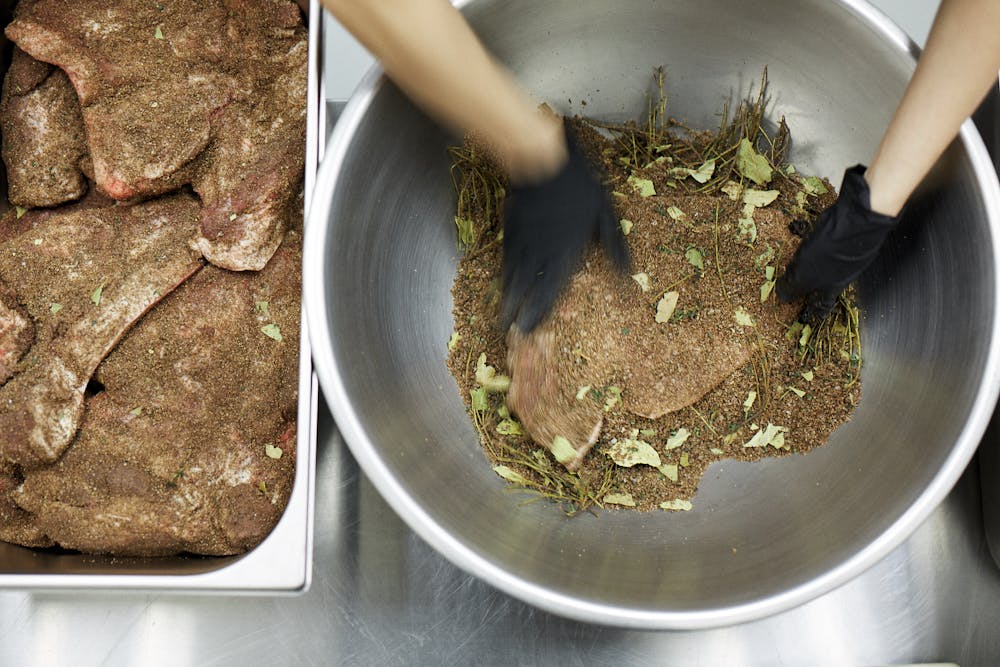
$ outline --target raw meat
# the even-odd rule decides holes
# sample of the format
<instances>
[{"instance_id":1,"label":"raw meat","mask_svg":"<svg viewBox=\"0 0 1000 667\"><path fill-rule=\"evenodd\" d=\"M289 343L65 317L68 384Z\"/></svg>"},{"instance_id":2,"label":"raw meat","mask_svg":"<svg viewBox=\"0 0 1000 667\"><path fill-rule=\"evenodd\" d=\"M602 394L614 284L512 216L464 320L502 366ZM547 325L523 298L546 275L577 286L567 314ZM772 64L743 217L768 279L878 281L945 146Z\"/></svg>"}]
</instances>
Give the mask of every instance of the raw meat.
<instances>
[{"instance_id":1,"label":"raw meat","mask_svg":"<svg viewBox=\"0 0 1000 667\"><path fill-rule=\"evenodd\" d=\"M35 341L18 366L16 373L0 390L0 457L27 467L53 462L60 456L77 430L87 385L98 364L131 325L159 300L204 264L186 245L195 232L198 204L191 196L179 195L139 205L80 209L48 216L0 246L0 278L16 295L35 325Z\"/></svg>"},{"instance_id":2,"label":"raw meat","mask_svg":"<svg viewBox=\"0 0 1000 667\"><path fill-rule=\"evenodd\" d=\"M0 108L0 125L3 134L2 157L7 167L9 200L12 204L26 208L55 206L81 197L87 190L87 184L79 165L86 152L83 121L77 96L68 78L62 71L35 60L15 47L12 63L5 79Z\"/></svg>"},{"instance_id":3,"label":"raw meat","mask_svg":"<svg viewBox=\"0 0 1000 667\"><path fill-rule=\"evenodd\" d=\"M198 246L209 260L231 270L261 269L280 242L290 206L295 200L304 162L306 38L297 6L286 0L176 0L165 4L136 0L90 0L67 3L60 0L38 0L29 4L22 3L6 34L24 50L65 70L80 97L94 176L100 190L122 201L152 196L192 183L205 204L203 231Z\"/></svg>"},{"instance_id":4,"label":"raw meat","mask_svg":"<svg viewBox=\"0 0 1000 667\"><path fill-rule=\"evenodd\" d=\"M301 236L293 230L265 269L257 273L234 273L208 266L155 307L130 331L102 364L96 376L105 390L87 401L83 424L71 447L56 465L26 472L23 488L13 495L20 506L31 513L33 526L62 546L94 553L149 556L188 552L218 555L240 553L257 545L277 523L292 487L295 457Z\"/></svg>"}]
</instances>

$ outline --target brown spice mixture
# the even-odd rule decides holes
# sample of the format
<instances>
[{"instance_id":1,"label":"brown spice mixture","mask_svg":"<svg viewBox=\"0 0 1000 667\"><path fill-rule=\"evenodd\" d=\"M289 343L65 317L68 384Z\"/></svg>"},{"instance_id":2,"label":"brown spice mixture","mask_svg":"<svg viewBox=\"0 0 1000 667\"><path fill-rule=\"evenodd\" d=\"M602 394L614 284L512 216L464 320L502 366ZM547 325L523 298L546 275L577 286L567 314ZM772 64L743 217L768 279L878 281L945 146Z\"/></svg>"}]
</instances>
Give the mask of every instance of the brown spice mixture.
<instances>
[{"instance_id":1,"label":"brown spice mixture","mask_svg":"<svg viewBox=\"0 0 1000 667\"><path fill-rule=\"evenodd\" d=\"M485 242L461 260L453 290L455 329L448 361L489 457L501 475L569 505L571 512L596 504L619 506L613 495L629 494L637 510L694 497L700 477L711 462L726 458L748 460L807 451L823 443L838 426L848 420L860 396L857 311L847 299L833 317L804 339L802 325L795 322L798 304L780 305L772 293L762 302L762 287L793 254L799 240L788 231L788 224L806 208L819 211L836 200L832 189L803 198L803 180L790 169L777 171L771 183L760 188L749 181L710 193L696 191L697 182L681 183L669 160L634 169L622 156L618 146L578 120L578 136L606 170L619 218L632 222L628 237L634 272L648 275L648 292L635 280L615 274L603 254L594 248L553 313L533 336L555 340L538 376L560 386L555 401L566 413L584 413L602 427L595 446L575 474L563 471L552 455L520 430L550 436L541 425L512 430L501 392L486 394L487 409L472 409L476 361L481 352L498 373L510 373L504 335L497 330L501 244ZM613 445L633 445L637 439L650 444L663 465L618 466L606 455ZM738 221L744 214L743 190L779 190L777 200L754 211L756 240L739 234ZM677 305L668 323L655 323L656 305L666 292L677 292ZM657 194L644 198L627 182L630 175L651 180ZM788 430L760 446L744 445L770 425ZM518 370L513 369L511 397L517 392ZM703 134L694 140L709 143L713 135ZM746 313L754 325L738 322ZM550 413L550 423L562 423Z\"/></svg>"}]
</instances>

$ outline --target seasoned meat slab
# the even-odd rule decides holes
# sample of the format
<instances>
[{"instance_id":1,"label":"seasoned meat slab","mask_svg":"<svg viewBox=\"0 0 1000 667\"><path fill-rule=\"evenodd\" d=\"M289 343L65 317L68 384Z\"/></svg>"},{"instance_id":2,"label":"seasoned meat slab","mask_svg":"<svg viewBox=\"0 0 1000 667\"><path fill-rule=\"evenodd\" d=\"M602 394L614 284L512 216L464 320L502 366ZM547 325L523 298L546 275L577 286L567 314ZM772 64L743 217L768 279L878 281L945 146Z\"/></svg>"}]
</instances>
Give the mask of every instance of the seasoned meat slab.
<instances>
[{"instance_id":1,"label":"seasoned meat slab","mask_svg":"<svg viewBox=\"0 0 1000 667\"><path fill-rule=\"evenodd\" d=\"M294 478L296 389L300 311L300 233L293 230L266 268L258 273L235 273L207 266L146 314L105 360L96 374L105 390L87 400L83 425L72 445L56 465L28 471L22 489L13 495L20 507L31 513L34 527L60 545L93 553L147 556L188 552L219 555L238 553L254 547L272 530L285 504Z\"/></svg>"},{"instance_id":2,"label":"seasoned meat slab","mask_svg":"<svg viewBox=\"0 0 1000 667\"><path fill-rule=\"evenodd\" d=\"M698 318L663 330L654 322L649 301L634 280L616 274L602 255L591 253L586 269L577 273L556 305L553 314L528 336L514 329L508 333L508 368L512 379L507 398L508 408L520 419L525 431L537 442L551 448L557 435L566 439L577 455L559 457L568 469L575 471L600 434L604 411L602 403L591 398L583 388L602 392L602 400L620 400L623 408L642 417L655 418L691 405L749 359L750 348L742 342L720 339L715 333L720 325L731 321L731 311L707 308ZM624 324L632 330L624 344L620 329ZM616 399L608 387L617 387L621 395Z\"/></svg>"},{"instance_id":3,"label":"seasoned meat slab","mask_svg":"<svg viewBox=\"0 0 1000 667\"><path fill-rule=\"evenodd\" d=\"M70 81L62 71L35 60L15 47L11 66L6 76L0 106L0 127L3 135L2 156L7 168L9 200L12 204L26 208L55 206L81 197L87 190L87 184L79 165L86 152L83 124L79 102Z\"/></svg>"},{"instance_id":4,"label":"seasoned meat slab","mask_svg":"<svg viewBox=\"0 0 1000 667\"><path fill-rule=\"evenodd\" d=\"M130 326L153 305L203 265L200 259L186 244L195 231L199 204L190 196L180 195L138 205L80 209L48 215L20 234L0 245L0 279L14 292L35 325L35 341L19 363L14 376L0 390L0 457L27 467L51 462L58 458L75 434L81 415L86 388L94 370Z\"/></svg>"},{"instance_id":5,"label":"seasoned meat slab","mask_svg":"<svg viewBox=\"0 0 1000 667\"><path fill-rule=\"evenodd\" d=\"M165 4L138 0L38 0L21 4L5 34L35 58L61 67L69 76L82 104L88 149L98 188L117 199L128 200L158 195L191 182L205 203L205 218L199 247L209 261L233 270L260 269L277 247L288 218L286 209L295 196L304 163L306 37L297 6L288 0L174 0Z\"/></svg>"},{"instance_id":6,"label":"seasoned meat slab","mask_svg":"<svg viewBox=\"0 0 1000 667\"><path fill-rule=\"evenodd\" d=\"M36 524L32 515L16 504L14 497L19 491L23 479L23 475L19 466L0 459L0 540L30 547L48 547L54 544Z\"/></svg>"},{"instance_id":7,"label":"seasoned meat slab","mask_svg":"<svg viewBox=\"0 0 1000 667\"><path fill-rule=\"evenodd\" d=\"M30 347L34 338L34 326L27 314L20 308L12 291L0 283L0 385L2 385L14 374L16 365L23 355Z\"/></svg>"}]
</instances>

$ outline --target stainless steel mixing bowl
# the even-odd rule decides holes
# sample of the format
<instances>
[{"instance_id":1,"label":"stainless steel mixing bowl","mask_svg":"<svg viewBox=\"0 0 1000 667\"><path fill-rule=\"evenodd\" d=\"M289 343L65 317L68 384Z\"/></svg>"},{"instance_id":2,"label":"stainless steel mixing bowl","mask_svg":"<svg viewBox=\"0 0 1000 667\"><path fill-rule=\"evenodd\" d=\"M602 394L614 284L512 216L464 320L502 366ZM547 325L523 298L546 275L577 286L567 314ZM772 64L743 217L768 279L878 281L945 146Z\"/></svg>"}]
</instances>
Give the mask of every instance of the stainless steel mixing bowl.
<instances>
[{"instance_id":1,"label":"stainless steel mixing bowl","mask_svg":"<svg viewBox=\"0 0 1000 667\"><path fill-rule=\"evenodd\" d=\"M905 223L859 286L864 315L863 398L854 418L814 453L753 464L721 461L710 467L690 513L605 513L568 518L545 502L524 505L525 495L509 492L487 463L444 360L452 324L450 291L458 258L453 223L454 200L446 148L452 141L375 72L362 84L340 120L320 172L306 240L306 297L316 370L338 425L367 476L412 528L453 562L509 593L551 611L589 621L633 627L696 628L746 621L798 605L854 577L904 540L944 497L971 458L996 400L998 377L998 232L1000 200L995 172L970 123L918 193ZM715 128L723 101L746 95L768 66L772 115L785 115L793 133L792 161L803 171L839 180L845 166L869 160L914 67L914 46L882 15L860 0L688 1L684 0L471 0L461 6L487 45L535 95L560 111L616 120L644 117L653 68L665 65L670 114L695 127Z\"/></svg>"}]
</instances>

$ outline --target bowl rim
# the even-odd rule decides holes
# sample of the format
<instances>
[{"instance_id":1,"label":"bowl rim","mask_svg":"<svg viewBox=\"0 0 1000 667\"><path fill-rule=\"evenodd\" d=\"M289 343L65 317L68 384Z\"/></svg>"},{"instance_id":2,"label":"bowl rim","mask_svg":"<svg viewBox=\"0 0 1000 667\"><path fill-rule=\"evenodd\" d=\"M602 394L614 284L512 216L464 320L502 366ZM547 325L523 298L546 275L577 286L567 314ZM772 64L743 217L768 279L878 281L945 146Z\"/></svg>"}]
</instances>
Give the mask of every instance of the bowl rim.
<instances>
[{"instance_id":1,"label":"bowl rim","mask_svg":"<svg viewBox=\"0 0 1000 667\"><path fill-rule=\"evenodd\" d=\"M501 568L453 536L415 502L374 451L348 395L330 341L332 333L326 313L327 287L323 280L325 242L332 203L350 144L375 96L390 82L376 63L359 83L336 123L317 176L305 232L304 280L312 282L304 298L315 371L335 422L352 454L380 494L413 531L457 566L516 598L555 614L582 621L628 628L667 630L699 630L754 621L792 609L837 588L866 571L906 540L945 498L970 462L988 425L1000 390L1000 283L1000 187L994 165L971 118L962 123L958 137L970 161L984 201L995 261L993 319L990 325L990 342L975 401L953 448L933 478L911 505L872 542L830 570L790 589L748 602L695 611L655 611L592 602L555 592ZM910 55L915 62L921 50L888 16L865 0L837 0L895 48ZM460 11L478 0L457 0L454 4Z\"/></svg>"}]
</instances>

